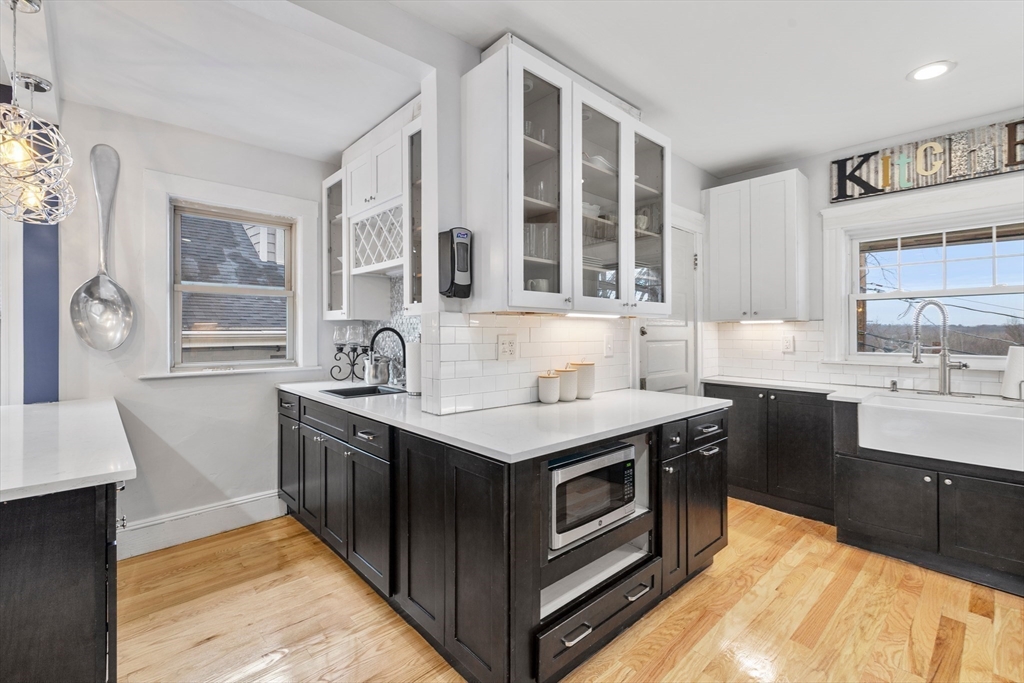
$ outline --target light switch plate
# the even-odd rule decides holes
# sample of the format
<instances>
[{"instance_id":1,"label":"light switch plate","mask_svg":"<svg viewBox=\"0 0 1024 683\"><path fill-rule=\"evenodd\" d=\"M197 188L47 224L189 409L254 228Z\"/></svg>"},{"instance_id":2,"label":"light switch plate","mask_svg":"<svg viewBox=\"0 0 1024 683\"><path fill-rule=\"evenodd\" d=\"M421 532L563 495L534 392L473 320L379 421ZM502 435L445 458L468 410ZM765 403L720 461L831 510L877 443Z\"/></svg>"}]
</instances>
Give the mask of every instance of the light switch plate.
<instances>
[{"instance_id":1,"label":"light switch plate","mask_svg":"<svg viewBox=\"0 0 1024 683\"><path fill-rule=\"evenodd\" d=\"M498 360L515 360L519 359L519 348L517 335L513 334L497 335L498 347Z\"/></svg>"},{"instance_id":2,"label":"light switch plate","mask_svg":"<svg viewBox=\"0 0 1024 683\"><path fill-rule=\"evenodd\" d=\"M795 351L795 339L793 335L784 335L782 339L783 343L783 353L790 353Z\"/></svg>"},{"instance_id":3,"label":"light switch plate","mask_svg":"<svg viewBox=\"0 0 1024 683\"><path fill-rule=\"evenodd\" d=\"M614 353L614 348L613 335L607 333L604 337L604 357L609 358L613 357Z\"/></svg>"}]
</instances>

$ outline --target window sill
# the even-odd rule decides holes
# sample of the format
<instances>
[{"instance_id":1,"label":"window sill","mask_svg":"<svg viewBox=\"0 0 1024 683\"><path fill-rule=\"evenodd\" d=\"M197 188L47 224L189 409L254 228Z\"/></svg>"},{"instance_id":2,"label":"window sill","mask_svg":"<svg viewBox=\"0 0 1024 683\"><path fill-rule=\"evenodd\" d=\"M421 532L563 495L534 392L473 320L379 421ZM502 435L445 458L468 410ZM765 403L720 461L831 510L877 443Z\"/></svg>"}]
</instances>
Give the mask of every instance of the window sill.
<instances>
[{"instance_id":1,"label":"window sill","mask_svg":"<svg viewBox=\"0 0 1024 683\"><path fill-rule=\"evenodd\" d=\"M938 368L938 358L934 355L923 357L924 364L913 364L909 356L897 359L891 358L892 354L885 354L883 358L849 358L841 360L825 360L820 362L825 365L876 366L883 367ZM999 371L1005 371L1006 363L1006 358L961 356L953 355L950 360L967 362L969 366L968 372L972 370Z\"/></svg>"},{"instance_id":2,"label":"window sill","mask_svg":"<svg viewBox=\"0 0 1024 683\"><path fill-rule=\"evenodd\" d=\"M173 372L153 373L140 376L139 380L162 380L166 379L246 375L261 374L300 373L321 371L324 366L289 366L287 367L245 368L236 369L232 368Z\"/></svg>"}]
</instances>

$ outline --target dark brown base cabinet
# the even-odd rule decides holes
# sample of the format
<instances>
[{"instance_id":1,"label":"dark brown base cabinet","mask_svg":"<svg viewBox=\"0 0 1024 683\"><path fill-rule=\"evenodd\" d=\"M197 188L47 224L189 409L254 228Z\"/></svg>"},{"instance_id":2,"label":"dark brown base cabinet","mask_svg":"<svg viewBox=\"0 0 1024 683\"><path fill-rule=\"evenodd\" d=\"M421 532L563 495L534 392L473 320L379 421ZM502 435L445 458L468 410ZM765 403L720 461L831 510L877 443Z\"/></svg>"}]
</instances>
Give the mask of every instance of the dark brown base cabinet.
<instances>
[{"instance_id":1,"label":"dark brown base cabinet","mask_svg":"<svg viewBox=\"0 0 1024 683\"><path fill-rule=\"evenodd\" d=\"M1024 484L984 479L866 458L836 455L836 523L838 540L909 560L925 566L1019 595L1024 595Z\"/></svg>"},{"instance_id":2,"label":"dark brown base cabinet","mask_svg":"<svg viewBox=\"0 0 1024 683\"><path fill-rule=\"evenodd\" d=\"M390 462L365 452L339 439L285 416L279 414L279 496L298 519L352 566L385 596L390 596L392 591L391 563L392 551L392 470Z\"/></svg>"},{"instance_id":3,"label":"dark brown base cabinet","mask_svg":"<svg viewBox=\"0 0 1024 683\"><path fill-rule=\"evenodd\" d=\"M109 484L0 503L0 681L20 682L87 681L116 681L116 555L115 526L116 492L113 484Z\"/></svg>"},{"instance_id":4,"label":"dark brown base cabinet","mask_svg":"<svg viewBox=\"0 0 1024 683\"><path fill-rule=\"evenodd\" d=\"M829 523L833 523L833 406L825 394L710 384L705 384L705 396L733 400L729 415L730 426L728 472L729 493L735 497Z\"/></svg>"},{"instance_id":5,"label":"dark brown base cabinet","mask_svg":"<svg viewBox=\"0 0 1024 683\"><path fill-rule=\"evenodd\" d=\"M728 413L724 410L605 441L600 446L625 441L648 454L647 500L652 508L558 554L549 551L550 461L579 449L509 464L487 458L429 439L385 426L316 402L282 394L279 419L281 496L296 517L380 590L390 603L466 680L493 683L516 681L547 683L564 677L669 594L711 564L714 554L727 544L727 495L726 480ZM541 591L625 545L646 538L648 550L616 575L557 609L542 613ZM389 591L391 570L395 575L394 592ZM285 413L284 403L292 404L293 416Z\"/></svg>"}]
</instances>

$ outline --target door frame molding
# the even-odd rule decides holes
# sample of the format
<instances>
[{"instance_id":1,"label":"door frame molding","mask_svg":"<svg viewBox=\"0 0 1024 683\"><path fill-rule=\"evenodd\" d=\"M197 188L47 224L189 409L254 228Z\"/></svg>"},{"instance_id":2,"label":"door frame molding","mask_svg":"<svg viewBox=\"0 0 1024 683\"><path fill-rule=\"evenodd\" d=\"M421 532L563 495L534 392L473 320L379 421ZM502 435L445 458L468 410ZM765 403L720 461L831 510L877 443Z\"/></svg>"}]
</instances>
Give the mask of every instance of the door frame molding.
<instances>
[{"instance_id":1,"label":"door frame molding","mask_svg":"<svg viewBox=\"0 0 1024 683\"><path fill-rule=\"evenodd\" d=\"M676 204L672 204L671 228L694 234L694 253L699 255L697 269L695 273L694 294L694 375L695 391L699 388L703 375L702 349L703 345L703 332L702 328L704 300L704 284L703 271L706 258L704 250L704 236L706 223L704 214ZM639 337L640 317L632 317L630 321L630 351L631 379L630 388L640 389L639 364Z\"/></svg>"}]
</instances>

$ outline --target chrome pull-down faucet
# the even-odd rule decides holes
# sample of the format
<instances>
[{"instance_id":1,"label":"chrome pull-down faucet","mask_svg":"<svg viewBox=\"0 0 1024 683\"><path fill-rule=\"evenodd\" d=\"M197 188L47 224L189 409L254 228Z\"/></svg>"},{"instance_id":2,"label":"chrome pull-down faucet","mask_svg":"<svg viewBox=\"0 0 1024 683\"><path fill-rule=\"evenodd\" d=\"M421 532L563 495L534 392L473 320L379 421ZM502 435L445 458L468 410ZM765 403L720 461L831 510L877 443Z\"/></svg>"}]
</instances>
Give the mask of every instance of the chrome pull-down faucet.
<instances>
[{"instance_id":1,"label":"chrome pull-down faucet","mask_svg":"<svg viewBox=\"0 0 1024 683\"><path fill-rule=\"evenodd\" d=\"M935 306L939 310L941 317L939 367L939 385L938 394L943 395L950 395L950 371L954 369L969 369L967 362L951 361L948 345L948 310L939 300L929 299L919 303L915 309L913 319L913 334L914 340L912 354L912 362L916 364L924 363L921 357L920 328L920 320L924 309L929 306Z\"/></svg>"}]
</instances>

